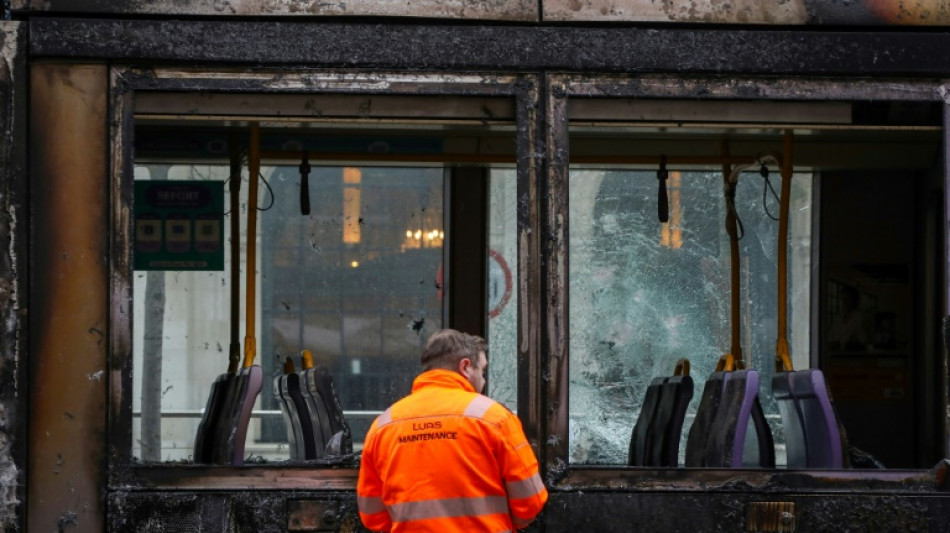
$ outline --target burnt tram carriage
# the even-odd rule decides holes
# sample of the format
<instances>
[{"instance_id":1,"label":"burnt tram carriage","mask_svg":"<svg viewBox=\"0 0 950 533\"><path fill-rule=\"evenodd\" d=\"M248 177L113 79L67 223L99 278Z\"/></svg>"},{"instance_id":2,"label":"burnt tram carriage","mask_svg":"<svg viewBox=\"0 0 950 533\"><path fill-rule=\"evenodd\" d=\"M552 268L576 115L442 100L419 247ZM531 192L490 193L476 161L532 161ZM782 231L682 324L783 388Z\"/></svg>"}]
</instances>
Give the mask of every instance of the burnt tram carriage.
<instances>
[{"instance_id":1,"label":"burnt tram carriage","mask_svg":"<svg viewBox=\"0 0 950 533\"><path fill-rule=\"evenodd\" d=\"M488 394L518 413L538 457L551 500L531 531L950 531L948 487L948 159L950 8L935 0L790 0L782 2L423 0L409 2L8 0L3 2L2 274L2 521L8 531L362 531L354 503L361 440L373 418L410 389L423 339L442 326L482 334L489 342Z\"/></svg>"}]
</instances>

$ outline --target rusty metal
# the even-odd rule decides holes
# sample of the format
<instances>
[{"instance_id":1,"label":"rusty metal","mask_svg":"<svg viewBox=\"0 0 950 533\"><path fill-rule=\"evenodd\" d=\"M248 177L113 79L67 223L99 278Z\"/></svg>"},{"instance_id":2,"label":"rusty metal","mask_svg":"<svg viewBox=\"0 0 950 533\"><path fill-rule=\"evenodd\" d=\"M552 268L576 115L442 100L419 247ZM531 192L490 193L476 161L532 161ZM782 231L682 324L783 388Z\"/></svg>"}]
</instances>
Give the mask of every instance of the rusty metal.
<instances>
[{"instance_id":1,"label":"rusty metal","mask_svg":"<svg viewBox=\"0 0 950 533\"><path fill-rule=\"evenodd\" d=\"M31 256L32 264L30 330L31 355L30 359L31 393L27 479L27 521L31 530L54 531L67 525L78 525L85 530L101 530L104 517L99 503L106 464L107 355L109 324L108 300L109 198L106 130L108 77L105 65L35 64L31 68L30 147L32 214Z\"/></svg>"},{"instance_id":2,"label":"rusty metal","mask_svg":"<svg viewBox=\"0 0 950 533\"><path fill-rule=\"evenodd\" d=\"M288 503L287 531L325 532L336 531L340 524L341 519L339 502L334 501L292 500Z\"/></svg>"},{"instance_id":3,"label":"rusty metal","mask_svg":"<svg viewBox=\"0 0 950 533\"><path fill-rule=\"evenodd\" d=\"M793 533L795 529L795 502L771 502L750 502L746 504L746 520L745 531L755 533Z\"/></svg>"}]
</instances>

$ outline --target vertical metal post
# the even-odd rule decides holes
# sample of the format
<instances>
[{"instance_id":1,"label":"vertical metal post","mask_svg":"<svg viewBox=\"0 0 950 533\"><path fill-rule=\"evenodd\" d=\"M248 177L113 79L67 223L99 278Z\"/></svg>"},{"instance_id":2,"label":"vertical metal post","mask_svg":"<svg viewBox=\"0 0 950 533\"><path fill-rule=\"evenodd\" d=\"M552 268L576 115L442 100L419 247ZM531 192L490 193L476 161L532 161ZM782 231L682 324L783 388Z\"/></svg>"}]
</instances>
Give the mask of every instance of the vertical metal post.
<instances>
[{"instance_id":1,"label":"vertical metal post","mask_svg":"<svg viewBox=\"0 0 950 533\"><path fill-rule=\"evenodd\" d=\"M540 237L539 190L540 182L545 179L545 163L543 151L543 113L539 113L539 88L536 78L522 78L516 89L516 94L517 216L517 264L518 344L517 348L518 374L518 413L523 424L526 435L540 461L543 448L541 441L543 433L543 392L540 379L542 373L540 363L541 343L540 336L541 324L540 263L539 259Z\"/></svg>"},{"instance_id":2,"label":"vertical metal post","mask_svg":"<svg viewBox=\"0 0 950 533\"><path fill-rule=\"evenodd\" d=\"M943 288L942 311L943 317L943 331L944 347L939 365L940 373L939 401L937 405L947 406L948 399L950 399L950 368L948 364L950 348L950 285L950 229L950 132L950 102L945 90L943 109L943 192L944 196L943 215L944 222L943 229L943 267L938 282L938 286ZM942 419L942 431L945 457L950 456L950 409L945 409L944 415Z\"/></svg>"},{"instance_id":3,"label":"vertical metal post","mask_svg":"<svg viewBox=\"0 0 950 533\"><path fill-rule=\"evenodd\" d=\"M544 103L545 113L547 171L540 194L541 202L541 261L542 319L540 324L542 347L542 367L546 380L543 392L547 400L544 457L547 480L554 480L567 467L569 456L569 383L568 282L568 215L569 141L568 91L567 80L551 76L547 81Z\"/></svg>"},{"instance_id":4,"label":"vertical metal post","mask_svg":"<svg viewBox=\"0 0 950 533\"><path fill-rule=\"evenodd\" d=\"M34 64L31 69L30 148L32 225L30 339L30 409L27 518L30 531L57 531L76 526L83 531L104 530L103 501L106 459L107 411L107 356L109 344L109 222L107 66L94 64Z\"/></svg>"}]
</instances>

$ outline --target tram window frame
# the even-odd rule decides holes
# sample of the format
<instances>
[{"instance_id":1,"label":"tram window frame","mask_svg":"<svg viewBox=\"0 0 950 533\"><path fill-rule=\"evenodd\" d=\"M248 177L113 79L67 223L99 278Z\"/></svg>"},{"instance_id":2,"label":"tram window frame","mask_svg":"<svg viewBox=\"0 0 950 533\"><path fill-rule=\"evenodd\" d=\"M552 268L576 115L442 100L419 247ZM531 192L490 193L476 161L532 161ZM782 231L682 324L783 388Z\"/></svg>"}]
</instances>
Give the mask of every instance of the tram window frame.
<instances>
[{"instance_id":1,"label":"tram window frame","mask_svg":"<svg viewBox=\"0 0 950 533\"><path fill-rule=\"evenodd\" d=\"M133 168L134 164L133 133L138 122L147 118L244 122L271 119L282 121L295 119L281 115L283 110L270 115L243 102L234 108L196 108L187 102L202 101L207 93L230 94L239 102L242 95L267 97L280 94L299 104L314 96L352 103L375 98L422 103L415 108L388 106L389 113L374 113L363 107L338 106L340 116L331 117L344 124L349 120L374 129L387 124L421 124L445 129L456 123L487 131L494 124L504 124L514 143L514 154L491 154L468 160L463 156L446 156L444 165L463 165L450 173L466 179L446 179L447 195L472 198L474 184L487 183L487 171L480 180L476 169L499 159L516 168L518 196L534 183L538 172L537 125L538 78L532 74L496 75L442 73L434 74L418 73L313 71L309 70L270 72L184 70L156 68L143 77L141 70L114 66L111 72L112 207L111 306L110 326L110 433L109 486L130 487L208 489L234 488L277 489L354 489L357 470L354 464L322 467L314 465L268 464L234 467L169 463L139 463L131 458L132 388L132 309L124 303L132 299L131 225ZM483 318L459 298L459 306L443 306L445 324L468 329L485 327ZM453 285L451 271L445 269L446 290L485 292L485 284ZM465 250L449 245L443 251L446 261L476 253L482 246ZM151 103L164 110L154 115L143 112L136 99L143 94L152 97ZM453 101L488 101L489 105L477 106L476 116L460 116L473 106L453 106ZM530 393L518 389L519 412L530 412L526 399ZM504 101L510 115L498 114L491 101ZM455 221L459 227L470 227L485 220L471 217L466 221ZM519 233L528 232L527 222L519 216L517 227ZM518 277L522 276L523 253L518 253ZM482 189L480 204L486 208L487 190ZM441 98L449 105L425 106ZM486 297L472 294L474 300L485 303ZM520 363L527 358L520 354L514 359Z\"/></svg>"},{"instance_id":2,"label":"tram window frame","mask_svg":"<svg viewBox=\"0 0 950 533\"><path fill-rule=\"evenodd\" d=\"M752 485L767 483L806 491L849 487L866 489L869 478L881 481L881 490L892 490L898 483L902 489L939 490L941 471L947 468L943 459L932 469L840 470L830 475L828 471L769 469L646 468L621 465L586 465L570 463L569 360L570 346L568 253L564 252L569 232L568 202L569 150L573 117L570 112L572 102L593 99L612 100L618 104L609 107L611 115L590 120L602 126L624 122L622 101L646 99L675 107L677 103L742 101L767 104L771 102L840 102L861 104L872 101L924 103L943 110L939 136L946 146L948 106L940 97L946 89L935 81L893 80L888 83L863 82L843 83L839 80L683 78L659 74L640 76L616 75L588 76L565 74L551 77L551 98L546 107L546 142L550 163L548 196L557 200L550 203L542 221L544 230L561 240L554 246L560 251L545 275L546 298L544 305L554 309L545 325L551 348L541 367L548 378L545 392L552 407L546 412L545 425L550 430L542 459L550 487L568 490L648 490L659 487L689 490L728 489L729 484L740 478ZM947 310L946 263L940 263L930 275L936 285L943 288L943 297L932 302L928 338L940 337L938 323ZM940 376L934 395L933 416L946 429L947 420L938 416L948 406L945 391L947 376ZM934 368L946 368L947 353L938 343L933 348L937 361L930 361ZM950 177L946 160L939 160L942 188L946 192ZM934 249L929 258L932 263L948 254L945 234L942 249ZM942 440L938 447L946 451L946 431L938 431ZM816 354L817 335L813 335L808 351ZM812 301L817 297L818 286L812 282ZM818 317L813 313L811 330L815 330ZM670 120L670 126L682 125L682 121ZM698 390L692 401L698 402Z\"/></svg>"}]
</instances>

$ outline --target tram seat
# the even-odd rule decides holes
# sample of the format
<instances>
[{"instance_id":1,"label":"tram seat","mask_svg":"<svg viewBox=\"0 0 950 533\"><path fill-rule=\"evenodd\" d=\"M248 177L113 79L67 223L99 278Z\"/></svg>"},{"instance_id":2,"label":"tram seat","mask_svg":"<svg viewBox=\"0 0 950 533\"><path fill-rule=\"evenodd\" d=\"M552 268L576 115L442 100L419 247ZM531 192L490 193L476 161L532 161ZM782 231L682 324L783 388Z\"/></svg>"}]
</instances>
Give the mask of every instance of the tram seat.
<instances>
[{"instance_id":1,"label":"tram seat","mask_svg":"<svg viewBox=\"0 0 950 533\"><path fill-rule=\"evenodd\" d=\"M691 428L687 445L687 466L728 468L751 467L773 468L775 464L773 439L758 398L759 374L752 369L731 371L715 372L707 383L704 394L708 399L705 406L701 403L696 420ZM749 434L748 429L751 422L753 433Z\"/></svg>"},{"instance_id":2,"label":"tram seat","mask_svg":"<svg viewBox=\"0 0 950 533\"><path fill-rule=\"evenodd\" d=\"M654 420L664 385L667 379L666 377L655 377L650 383L647 388L639 415L633 429L628 451L628 466L649 466L646 459L650 456L647 452L648 435Z\"/></svg>"},{"instance_id":3,"label":"tram seat","mask_svg":"<svg viewBox=\"0 0 950 533\"><path fill-rule=\"evenodd\" d=\"M649 454L648 461L650 466L669 467L678 467L679 448L684 420L689 403L693 396L694 387L692 378L687 375L675 375L667 379L663 385L659 404L648 433L647 453Z\"/></svg>"},{"instance_id":4,"label":"tram seat","mask_svg":"<svg viewBox=\"0 0 950 533\"><path fill-rule=\"evenodd\" d=\"M787 464L789 468L841 469L846 463L844 454L848 447L845 441L822 371L814 369L796 371L778 372L773 376L773 393L779 406L783 425L787 438Z\"/></svg>"},{"instance_id":5,"label":"tram seat","mask_svg":"<svg viewBox=\"0 0 950 533\"><path fill-rule=\"evenodd\" d=\"M301 378L305 385L304 397L311 410L311 418L316 425L313 435L321 440L316 444L317 452L317 460L329 461L344 460L353 453L351 433L327 367L323 365L318 365L301 372Z\"/></svg>"},{"instance_id":6,"label":"tram seat","mask_svg":"<svg viewBox=\"0 0 950 533\"><path fill-rule=\"evenodd\" d=\"M292 359L287 357L284 368L284 374L277 377L273 380L274 395L277 400L284 419L290 453L290 461L295 462L316 458L314 436L307 405L301 389L300 375L295 372Z\"/></svg>"},{"instance_id":7,"label":"tram seat","mask_svg":"<svg viewBox=\"0 0 950 533\"><path fill-rule=\"evenodd\" d=\"M692 425L688 434L686 447L685 466L690 467L700 467L705 466L705 452L707 439L720 404L727 372L723 371L716 371L710 375L705 384L698 408Z\"/></svg>"},{"instance_id":8,"label":"tram seat","mask_svg":"<svg viewBox=\"0 0 950 533\"><path fill-rule=\"evenodd\" d=\"M654 378L648 386L641 411L632 433L628 453L628 465L633 466L646 466L673 467L678 466L678 459L680 439L685 414L693 394L693 379L688 375L689 362L682 358L677 364L674 376Z\"/></svg>"}]
</instances>

